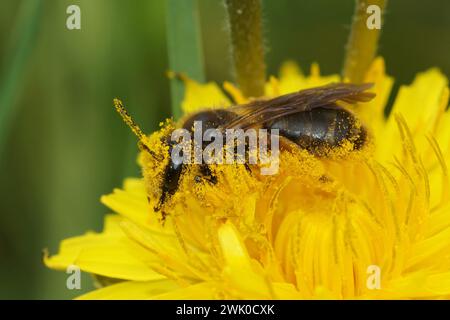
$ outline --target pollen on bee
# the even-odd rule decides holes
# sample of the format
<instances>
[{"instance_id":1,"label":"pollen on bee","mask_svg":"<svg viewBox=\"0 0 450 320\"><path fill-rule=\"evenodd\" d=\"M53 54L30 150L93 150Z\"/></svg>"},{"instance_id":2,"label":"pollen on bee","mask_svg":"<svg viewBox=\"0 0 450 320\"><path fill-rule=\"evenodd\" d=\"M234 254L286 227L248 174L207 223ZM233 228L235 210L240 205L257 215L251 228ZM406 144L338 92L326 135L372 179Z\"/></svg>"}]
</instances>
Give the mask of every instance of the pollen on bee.
<instances>
[{"instance_id":1,"label":"pollen on bee","mask_svg":"<svg viewBox=\"0 0 450 320\"><path fill-rule=\"evenodd\" d=\"M122 118L125 123L129 126L133 133L137 136L139 140L141 145L143 145L146 149L150 150L147 136L144 134L140 128L135 122L124 106L122 101L118 98L114 98L113 101L114 106L116 110Z\"/></svg>"},{"instance_id":2,"label":"pollen on bee","mask_svg":"<svg viewBox=\"0 0 450 320\"><path fill-rule=\"evenodd\" d=\"M272 175L278 173L279 133L277 129L271 129L270 132L266 129L228 129L224 130L211 128L203 132L202 121L194 121L193 128L193 133L185 128L180 128L173 130L170 137L171 145L171 158L173 163L178 164L244 164L246 163L251 164L270 165L266 167L261 166L261 174L266 175Z\"/></svg>"}]
</instances>

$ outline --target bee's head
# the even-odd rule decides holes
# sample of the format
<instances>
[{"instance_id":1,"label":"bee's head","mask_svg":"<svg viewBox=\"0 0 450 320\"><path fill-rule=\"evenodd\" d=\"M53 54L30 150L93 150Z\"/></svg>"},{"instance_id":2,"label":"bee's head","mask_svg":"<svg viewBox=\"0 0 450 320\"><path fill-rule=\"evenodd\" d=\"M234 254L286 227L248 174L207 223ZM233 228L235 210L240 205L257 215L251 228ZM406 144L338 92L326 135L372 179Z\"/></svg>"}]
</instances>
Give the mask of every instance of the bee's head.
<instances>
[{"instance_id":1,"label":"bee's head","mask_svg":"<svg viewBox=\"0 0 450 320\"><path fill-rule=\"evenodd\" d=\"M117 111L121 116L124 121L138 138L138 145L141 152L139 153L138 161L142 169L150 203L154 205L161 196L160 182L170 161L169 143L171 134L174 129L174 123L169 119L159 125L161 125L161 129L148 136L144 134L140 128L126 110L122 102L118 99L114 99L114 105Z\"/></svg>"},{"instance_id":2,"label":"bee's head","mask_svg":"<svg viewBox=\"0 0 450 320\"><path fill-rule=\"evenodd\" d=\"M167 170L171 162L171 147L170 143L171 135L174 129L174 124L170 119L160 124L161 128L146 138L145 143L141 141L139 143L141 151L138 158L138 162L142 169L143 178L144 178L147 189L150 204L152 208L157 207L162 195L162 191L161 187Z\"/></svg>"}]
</instances>

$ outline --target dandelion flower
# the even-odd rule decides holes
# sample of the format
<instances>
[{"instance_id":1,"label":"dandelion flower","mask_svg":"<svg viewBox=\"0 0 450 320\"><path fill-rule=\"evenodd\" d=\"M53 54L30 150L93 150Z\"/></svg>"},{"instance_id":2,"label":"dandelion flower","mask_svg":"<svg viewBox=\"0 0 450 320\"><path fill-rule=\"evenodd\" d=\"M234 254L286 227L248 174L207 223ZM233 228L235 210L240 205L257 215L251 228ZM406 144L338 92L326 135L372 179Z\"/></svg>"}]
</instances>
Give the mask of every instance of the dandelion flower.
<instances>
[{"instance_id":1,"label":"dandelion flower","mask_svg":"<svg viewBox=\"0 0 450 320\"><path fill-rule=\"evenodd\" d=\"M346 157L319 159L301 150L281 153L279 174L271 176L252 175L241 165L215 166L218 181L216 185L195 182L195 170L188 170L181 181L179 191L170 199L168 215L162 224L160 212L154 212L161 170L169 156L160 138L175 124L169 121L148 138L152 150L164 157L158 164L144 151L138 157L145 178L125 179L124 187L100 198L115 214L107 215L102 233L90 233L62 241L58 254L45 257L45 264L50 268L63 270L72 263L102 279L110 279L108 285L79 297L86 299L377 299L450 298L450 192L447 167L450 157L450 113L446 111L449 96L448 81L436 68L418 74L412 84L401 86L389 116L385 117L384 112L394 80L385 74L383 59L377 58L366 75L365 81L374 83L375 100L353 107L370 132L371 146ZM231 83L224 83L226 95L216 83L201 84L185 78L186 93L182 106L186 115L206 106L223 107L247 101L242 93ZM271 77L265 88L265 96L272 97L341 80L337 75L321 76L318 65L313 65L308 76L304 75L294 63L288 62L282 66L278 77ZM372 266L380 269L380 284L374 288L368 285Z\"/></svg>"}]
</instances>

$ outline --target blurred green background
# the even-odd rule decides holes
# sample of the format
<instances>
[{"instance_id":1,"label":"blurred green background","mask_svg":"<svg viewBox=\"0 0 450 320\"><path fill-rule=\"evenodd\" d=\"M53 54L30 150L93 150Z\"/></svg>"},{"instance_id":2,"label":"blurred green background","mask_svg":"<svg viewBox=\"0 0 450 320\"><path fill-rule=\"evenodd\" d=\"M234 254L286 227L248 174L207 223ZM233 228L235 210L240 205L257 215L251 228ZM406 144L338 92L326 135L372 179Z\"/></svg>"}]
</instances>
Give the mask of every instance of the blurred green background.
<instances>
[{"instance_id":1,"label":"blurred green background","mask_svg":"<svg viewBox=\"0 0 450 320\"><path fill-rule=\"evenodd\" d=\"M136 162L136 140L112 108L112 97L121 97L144 130L150 132L157 128L159 122L170 115L170 100L169 83L164 74L168 67L164 0L138 0L132 1L110 0L2 0L0 6L0 117L3 128L0 142L0 299L71 298L92 288L90 277L83 275L81 291L70 291L65 288L67 274L45 269L41 261L43 248L56 252L59 240L91 230L101 230L103 215L109 211L99 203L99 197L121 184L124 177L140 175ZM297 60L305 71L312 61L318 61L324 73L340 72L354 4L354 0L264 0L264 11L268 69L270 74L275 74L280 63L287 59ZM381 40L380 52L385 57L389 73L395 76L398 84L411 82L415 73L436 65L450 77L450 0L397 0L390 1ZM231 78L229 51L224 8L220 0L199 0L207 79L221 82ZM81 7L81 30L66 30L66 9L72 3ZM12 110L8 117L1 110Z\"/></svg>"}]
</instances>

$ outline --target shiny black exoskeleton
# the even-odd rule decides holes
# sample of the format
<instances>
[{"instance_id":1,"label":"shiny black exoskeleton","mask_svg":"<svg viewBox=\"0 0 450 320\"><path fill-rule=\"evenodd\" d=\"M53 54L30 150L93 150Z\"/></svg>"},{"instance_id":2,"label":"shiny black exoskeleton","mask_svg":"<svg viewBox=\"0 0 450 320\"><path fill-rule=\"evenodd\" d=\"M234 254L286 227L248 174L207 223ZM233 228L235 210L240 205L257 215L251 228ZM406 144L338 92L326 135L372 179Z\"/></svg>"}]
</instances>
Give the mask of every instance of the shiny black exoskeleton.
<instances>
[{"instance_id":1,"label":"shiny black exoskeleton","mask_svg":"<svg viewBox=\"0 0 450 320\"><path fill-rule=\"evenodd\" d=\"M347 140L352 142L355 150L361 149L365 142L366 138L366 132L364 128L356 123L358 122L353 115L345 109L333 107L333 108L321 107L293 114L279 118L265 125L270 129L278 129L280 136L287 138L298 145L302 148L317 156L326 156L331 149L340 145Z\"/></svg>"}]
</instances>

